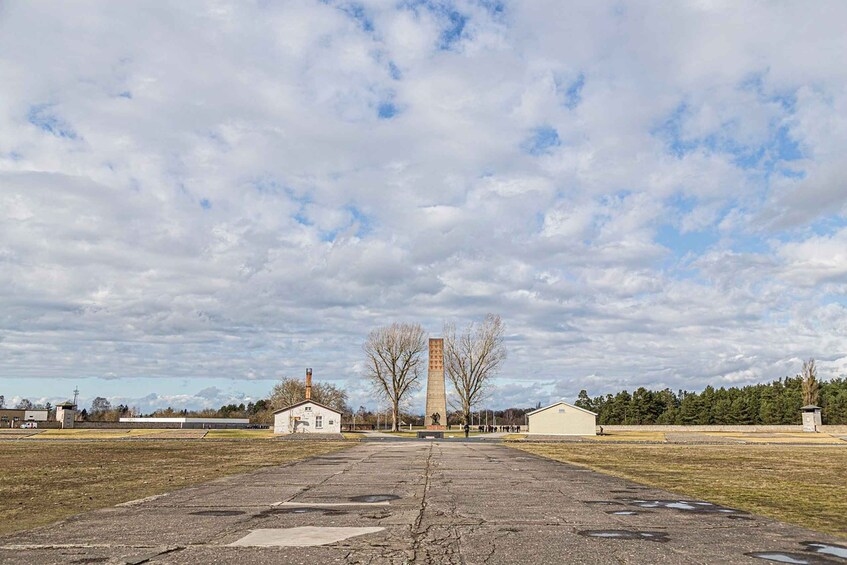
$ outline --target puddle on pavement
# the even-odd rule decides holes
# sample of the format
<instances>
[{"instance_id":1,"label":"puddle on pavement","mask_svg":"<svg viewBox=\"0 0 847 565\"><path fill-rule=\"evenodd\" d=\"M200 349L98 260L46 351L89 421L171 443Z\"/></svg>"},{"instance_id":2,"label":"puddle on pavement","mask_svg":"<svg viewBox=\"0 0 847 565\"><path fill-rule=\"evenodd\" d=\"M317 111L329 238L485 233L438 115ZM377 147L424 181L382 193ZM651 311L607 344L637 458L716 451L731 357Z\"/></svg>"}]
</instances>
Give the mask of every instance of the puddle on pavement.
<instances>
[{"instance_id":1,"label":"puddle on pavement","mask_svg":"<svg viewBox=\"0 0 847 565\"><path fill-rule=\"evenodd\" d=\"M386 494L374 494L370 495L365 495L352 497L348 500L354 502L373 503L382 502L399 499L400 497L396 495Z\"/></svg>"},{"instance_id":2,"label":"puddle on pavement","mask_svg":"<svg viewBox=\"0 0 847 565\"><path fill-rule=\"evenodd\" d=\"M610 510L605 512L608 514L614 515L629 516L643 514L647 513L647 511L623 510Z\"/></svg>"},{"instance_id":3,"label":"puddle on pavement","mask_svg":"<svg viewBox=\"0 0 847 565\"><path fill-rule=\"evenodd\" d=\"M801 545L805 546L807 551L822 555L831 556L843 559L847 559L847 547L835 544L830 544L819 542L802 542Z\"/></svg>"},{"instance_id":4,"label":"puddle on pavement","mask_svg":"<svg viewBox=\"0 0 847 565\"><path fill-rule=\"evenodd\" d=\"M667 532L647 531L617 530L584 530L578 532L581 536L607 539L640 540L657 542L662 543L668 542L669 538Z\"/></svg>"},{"instance_id":5,"label":"puddle on pavement","mask_svg":"<svg viewBox=\"0 0 847 565\"><path fill-rule=\"evenodd\" d=\"M296 515L301 514L318 514L328 516L333 516L346 514L349 512L332 508L310 507L277 507L261 511L256 517L265 517L275 515L283 515L292 514Z\"/></svg>"},{"instance_id":6,"label":"puddle on pavement","mask_svg":"<svg viewBox=\"0 0 847 565\"><path fill-rule=\"evenodd\" d=\"M833 564L831 560L819 557L812 553L803 553L774 551L766 552L754 552L745 554L751 557L774 562L801 565L818 565Z\"/></svg>"},{"instance_id":7,"label":"puddle on pavement","mask_svg":"<svg viewBox=\"0 0 847 565\"><path fill-rule=\"evenodd\" d=\"M745 514L746 512L741 511L706 502L679 500L659 500L653 499L649 500L631 499L627 501L630 505L649 509L666 508L694 513L723 514Z\"/></svg>"},{"instance_id":8,"label":"puddle on pavement","mask_svg":"<svg viewBox=\"0 0 847 565\"><path fill-rule=\"evenodd\" d=\"M612 505L619 506L625 503L618 501L607 501L595 500L593 501L581 501L585 504L596 505Z\"/></svg>"},{"instance_id":9,"label":"puddle on pavement","mask_svg":"<svg viewBox=\"0 0 847 565\"><path fill-rule=\"evenodd\" d=\"M233 516L242 515L246 513L244 511L236 510L206 510L204 511L190 512L191 515L200 516L209 516L216 517Z\"/></svg>"}]
</instances>

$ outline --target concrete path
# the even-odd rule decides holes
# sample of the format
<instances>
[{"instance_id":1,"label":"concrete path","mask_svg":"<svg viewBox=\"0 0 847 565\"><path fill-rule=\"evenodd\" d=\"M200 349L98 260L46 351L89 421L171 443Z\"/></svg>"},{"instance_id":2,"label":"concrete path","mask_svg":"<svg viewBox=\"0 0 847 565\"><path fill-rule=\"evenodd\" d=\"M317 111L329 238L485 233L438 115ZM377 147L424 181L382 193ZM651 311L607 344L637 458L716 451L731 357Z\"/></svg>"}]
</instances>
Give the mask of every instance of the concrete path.
<instances>
[{"instance_id":1,"label":"concrete path","mask_svg":"<svg viewBox=\"0 0 847 565\"><path fill-rule=\"evenodd\" d=\"M847 563L847 549L833 538L763 518L685 498L581 468L544 459L495 443L419 442L366 442L346 450L285 466L272 467L139 501L80 515L60 523L0 539L0 563L379 563L767 563L749 555L755 553L792 563Z\"/></svg>"}]
</instances>

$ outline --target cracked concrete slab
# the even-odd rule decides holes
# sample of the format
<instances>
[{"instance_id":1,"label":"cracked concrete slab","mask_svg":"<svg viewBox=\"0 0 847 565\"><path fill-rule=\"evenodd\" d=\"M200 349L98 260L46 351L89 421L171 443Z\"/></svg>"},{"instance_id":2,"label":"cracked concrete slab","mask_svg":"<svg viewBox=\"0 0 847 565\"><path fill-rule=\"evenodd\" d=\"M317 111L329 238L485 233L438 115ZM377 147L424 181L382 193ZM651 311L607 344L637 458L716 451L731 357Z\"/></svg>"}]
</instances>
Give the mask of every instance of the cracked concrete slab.
<instances>
[{"instance_id":1,"label":"cracked concrete slab","mask_svg":"<svg viewBox=\"0 0 847 565\"><path fill-rule=\"evenodd\" d=\"M484 443L382 441L362 443L345 451L293 464L266 468L116 507L86 513L52 525L0 538L0 563L109 563L132 562L165 563L501 563L555 561L574 563L763 563L754 554L809 554L809 560L847 563L837 555L811 553L820 544L839 544L835 538L751 514L700 511L708 504L571 465L531 456L503 445ZM303 544L309 532L355 531L348 528L367 528L367 535L327 540L326 545L310 547L263 547L229 546L262 530L287 531L285 545ZM664 501L645 507L636 501Z\"/></svg>"}]
</instances>

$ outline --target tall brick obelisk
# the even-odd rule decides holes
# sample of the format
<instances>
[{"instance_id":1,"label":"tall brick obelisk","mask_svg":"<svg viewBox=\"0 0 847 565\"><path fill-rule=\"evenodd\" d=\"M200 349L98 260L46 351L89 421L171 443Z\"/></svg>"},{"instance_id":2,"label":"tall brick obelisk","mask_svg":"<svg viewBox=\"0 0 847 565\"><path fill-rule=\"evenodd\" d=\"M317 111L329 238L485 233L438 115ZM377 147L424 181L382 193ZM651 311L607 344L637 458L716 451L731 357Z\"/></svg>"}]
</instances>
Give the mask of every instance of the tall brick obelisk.
<instances>
[{"instance_id":1,"label":"tall brick obelisk","mask_svg":"<svg viewBox=\"0 0 847 565\"><path fill-rule=\"evenodd\" d=\"M447 417L445 382L443 351L443 338L430 338L429 343L429 359L427 383L425 422L427 429L446 429ZM433 414L438 414L437 425L433 420Z\"/></svg>"}]
</instances>

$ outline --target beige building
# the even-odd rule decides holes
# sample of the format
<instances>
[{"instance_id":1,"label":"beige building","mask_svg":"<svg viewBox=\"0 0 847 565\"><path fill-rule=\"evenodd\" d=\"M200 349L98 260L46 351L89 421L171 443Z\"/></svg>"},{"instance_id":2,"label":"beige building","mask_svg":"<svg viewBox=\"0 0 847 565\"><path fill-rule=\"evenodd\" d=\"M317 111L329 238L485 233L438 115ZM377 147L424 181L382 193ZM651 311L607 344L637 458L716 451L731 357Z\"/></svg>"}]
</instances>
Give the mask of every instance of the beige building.
<instances>
[{"instance_id":1,"label":"beige building","mask_svg":"<svg viewBox=\"0 0 847 565\"><path fill-rule=\"evenodd\" d=\"M596 420L597 414L562 401L534 411L527 414L529 428L527 433L537 435L596 435Z\"/></svg>"},{"instance_id":2,"label":"beige building","mask_svg":"<svg viewBox=\"0 0 847 565\"><path fill-rule=\"evenodd\" d=\"M46 422L49 418L49 411L46 409L0 409L0 427L20 427L21 423L32 422Z\"/></svg>"},{"instance_id":3,"label":"beige building","mask_svg":"<svg viewBox=\"0 0 847 565\"><path fill-rule=\"evenodd\" d=\"M77 406L70 402L65 402L56 405L56 421L59 422L63 429L69 428L73 428L74 426L76 411Z\"/></svg>"}]
</instances>

